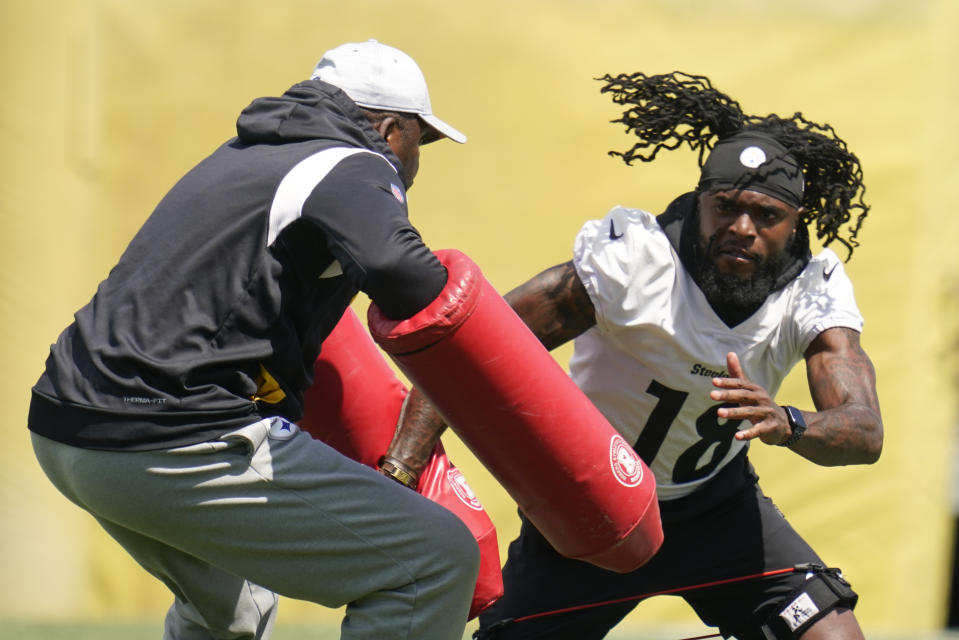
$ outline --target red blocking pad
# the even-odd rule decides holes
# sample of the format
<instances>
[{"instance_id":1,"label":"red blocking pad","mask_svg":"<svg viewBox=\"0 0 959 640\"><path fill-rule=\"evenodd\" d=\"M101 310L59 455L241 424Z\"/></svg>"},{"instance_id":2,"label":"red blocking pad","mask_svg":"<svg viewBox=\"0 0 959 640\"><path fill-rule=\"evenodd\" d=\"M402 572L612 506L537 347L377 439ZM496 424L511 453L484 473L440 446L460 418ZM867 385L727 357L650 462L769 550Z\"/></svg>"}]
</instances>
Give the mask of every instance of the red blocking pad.
<instances>
[{"instance_id":1,"label":"red blocking pad","mask_svg":"<svg viewBox=\"0 0 959 640\"><path fill-rule=\"evenodd\" d=\"M653 475L639 457L578 388L467 256L457 250L436 251L449 273L448 283L437 299L413 317L399 321L388 319L372 304L367 315L372 336L412 382L424 392L451 427L517 503L519 507L560 554L618 572L628 572L646 563L660 547L663 537Z\"/></svg>"},{"instance_id":2,"label":"red blocking pad","mask_svg":"<svg viewBox=\"0 0 959 640\"><path fill-rule=\"evenodd\" d=\"M453 512L466 524L476 539L480 549L480 568L473 595L468 619L473 619L502 596L504 592L496 531L490 518L463 475L448 458L441 442L436 445L431 458L418 482L417 491Z\"/></svg>"},{"instance_id":3,"label":"red blocking pad","mask_svg":"<svg viewBox=\"0 0 959 640\"><path fill-rule=\"evenodd\" d=\"M323 343L321 352L314 363L314 384L304 393L304 417L298 422L301 428L351 458L371 467L376 467L378 460L386 451L392 440L407 390L397 377L361 322L352 309L348 308L332 332Z\"/></svg>"},{"instance_id":4,"label":"red blocking pad","mask_svg":"<svg viewBox=\"0 0 959 640\"><path fill-rule=\"evenodd\" d=\"M353 311L349 308L323 344L322 352L314 363L314 383L304 395L305 413L298 425L305 431L351 458L373 468L391 443L407 392ZM417 492L453 512L467 525L480 547L480 568L469 612L469 620L475 617L503 595L503 586L498 543L494 525L462 474L450 461L439 441L418 482Z\"/></svg>"}]
</instances>

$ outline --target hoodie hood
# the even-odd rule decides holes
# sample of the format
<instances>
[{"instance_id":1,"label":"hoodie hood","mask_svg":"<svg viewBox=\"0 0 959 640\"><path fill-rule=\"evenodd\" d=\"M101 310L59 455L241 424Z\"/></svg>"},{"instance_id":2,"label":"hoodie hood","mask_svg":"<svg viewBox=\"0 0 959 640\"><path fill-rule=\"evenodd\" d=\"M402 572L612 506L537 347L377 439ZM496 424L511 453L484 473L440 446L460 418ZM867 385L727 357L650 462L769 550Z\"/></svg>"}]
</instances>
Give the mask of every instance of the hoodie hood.
<instances>
[{"instance_id":1,"label":"hoodie hood","mask_svg":"<svg viewBox=\"0 0 959 640\"><path fill-rule=\"evenodd\" d=\"M265 97L256 99L242 111L237 121L237 134L241 141L250 144L280 144L322 139L338 142L345 146L369 149L386 157L402 176L402 164L383 138L373 127L352 100L339 88L319 80L310 80L296 84L279 97Z\"/></svg>"}]
</instances>

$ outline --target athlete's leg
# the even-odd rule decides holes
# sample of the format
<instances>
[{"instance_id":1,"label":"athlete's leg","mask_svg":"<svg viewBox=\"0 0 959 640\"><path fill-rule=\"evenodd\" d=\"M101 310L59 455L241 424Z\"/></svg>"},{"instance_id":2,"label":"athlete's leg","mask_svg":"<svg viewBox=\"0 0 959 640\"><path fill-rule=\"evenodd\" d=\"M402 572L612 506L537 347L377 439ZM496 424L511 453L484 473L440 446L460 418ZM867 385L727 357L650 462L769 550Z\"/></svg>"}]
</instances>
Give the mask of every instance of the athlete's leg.
<instances>
[{"instance_id":1,"label":"athlete's leg","mask_svg":"<svg viewBox=\"0 0 959 640\"><path fill-rule=\"evenodd\" d=\"M270 637L277 610L277 596L273 592L148 537L99 518L100 525L147 571L165 583L176 598L167 613L164 626L164 640L257 640Z\"/></svg>"},{"instance_id":2,"label":"athlete's leg","mask_svg":"<svg viewBox=\"0 0 959 640\"><path fill-rule=\"evenodd\" d=\"M853 612L847 608L833 610L814 624L804 633L800 636L802 640L864 640L864 635Z\"/></svg>"},{"instance_id":3,"label":"athlete's leg","mask_svg":"<svg viewBox=\"0 0 959 640\"><path fill-rule=\"evenodd\" d=\"M859 598L837 569L815 565L804 567L802 584L785 598L779 601L762 626L763 637L779 640L796 640L800 638L835 638L850 640L862 639L862 632L852 611Z\"/></svg>"},{"instance_id":4,"label":"athlete's leg","mask_svg":"<svg viewBox=\"0 0 959 640\"><path fill-rule=\"evenodd\" d=\"M584 609L569 613L559 613L562 609L605 600L621 592L632 593L629 586L617 585L629 581L625 576L600 569L588 563L561 557L524 517L519 537L510 544L508 558L503 570L504 596L480 615L480 629L474 637L483 640L599 640L634 607L635 603Z\"/></svg>"},{"instance_id":5,"label":"athlete's leg","mask_svg":"<svg viewBox=\"0 0 959 640\"><path fill-rule=\"evenodd\" d=\"M855 595L841 579L816 569L787 572L688 593L686 599L705 623L718 627L722 633L743 640L764 640L768 636L761 628L774 620L769 628L782 635L782 640L797 639L805 628L798 627L806 617L839 608L835 614L824 617L814 624L815 631L826 635L802 635L811 640L819 637L842 638L862 637L855 619L848 607L855 604ZM822 562L814 551L790 525L757 485L708 515L709 546L712 556L729 567L723 571L731 577L753 575L810 564L822 566ZM844 630L853 629L857 635L844 635ZM798 629L797 633L789 632L789 626Z\"/></svg>"},{"instance_id":6,"label":"athlete's leg","mask_svg":"<svg viewBox=\"0 0 959 640\"><path fill-rule=\"evenodd\" d=\"M247 427L222 440L166 451L123 453L80 450L46 440L35 446L42 466L61 491L97 517L136 532L280 594L333 607L347 605L342 638L403 638L460 640L479 561L476 544L468 530L453 514L368 468L347 459L283 421L265 421ZM190 580L178 571L174 583Z\"/></svg>"},{"instance_id":7,"label":"athlete's leg","mask_svg":"<svg viewBox=\"0 0 959 640\"><path fill-rule=\"evenodd\" d=\"M564 558L552 549L549 543L525 520L519 538L511 544L508 559L504 569L504 597L480 617L482 637L513 640L547 638L554 640L601 639L632 609L643 595L683 587L732 576L738 568L728 566L727 560L711 552L711 516L722 511L729 496L749 491L756 478L748 472L745 456L729 465L705 489L690 497L660 503L665 538L659 552L647 563L634 572L621 574L603 570L587 563ZM553 613L565 608L618 600L628 598L625 602L578 609L568 613ZM547 611L549 615L526 620L521 618Z\"/></svg>"}]
</instances>

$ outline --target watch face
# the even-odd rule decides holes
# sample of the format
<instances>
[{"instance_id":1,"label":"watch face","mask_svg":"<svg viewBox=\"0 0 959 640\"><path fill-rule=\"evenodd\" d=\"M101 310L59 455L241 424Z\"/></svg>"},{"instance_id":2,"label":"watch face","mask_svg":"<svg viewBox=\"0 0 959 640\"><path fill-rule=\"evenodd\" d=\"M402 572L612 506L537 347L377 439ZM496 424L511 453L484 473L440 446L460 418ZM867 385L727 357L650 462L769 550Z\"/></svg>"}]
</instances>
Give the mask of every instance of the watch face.
<instances>
[{"instance_id":1,"label":"watch face","mask_svg":"<svg viewBox=\"0 0 959 640\"><path fill-rule=\"evenodd\" d=\"M804 429L806 425L803 417L799 410L791 406L784 407L787 414L788 419L791 425L794 429L798 427Z\"/></svg>"},{"instance_id":2,"label":"watch face","mask_svg":"<svg viewBox=\"0 0 959 640\"><path fill-rule=\"evenodd\" d=\"M806 425L803 417L799 410L791 406L784 406L783 408L786 412L788 421L792 431L791 435L783 442L779 446L789 446L799 440L803 435L806 429Z\"/></svg>"}]
</instances>

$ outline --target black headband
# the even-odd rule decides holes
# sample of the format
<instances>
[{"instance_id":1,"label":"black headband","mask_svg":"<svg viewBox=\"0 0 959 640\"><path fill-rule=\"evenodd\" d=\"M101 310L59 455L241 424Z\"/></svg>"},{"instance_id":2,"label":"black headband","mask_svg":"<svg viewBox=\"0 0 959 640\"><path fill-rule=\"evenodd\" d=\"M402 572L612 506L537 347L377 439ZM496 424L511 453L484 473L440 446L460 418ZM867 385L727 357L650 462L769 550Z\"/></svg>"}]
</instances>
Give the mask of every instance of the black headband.
<instances>
[{"instance_id":1,"label":"black headband","mask_svg":"<svg viewBox=\"0 0 959 640\"><path fill-rule=\"evenodd\" d=\"M784 146L770 135L756 131L740 131L717 142L703 166L699 183L699 191L706 191L725 188L731 188L755 191L775 198L796 209L802 206L804 186L804 181L800 165Z\"/></svg>"}]
</instances>

